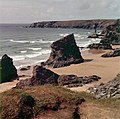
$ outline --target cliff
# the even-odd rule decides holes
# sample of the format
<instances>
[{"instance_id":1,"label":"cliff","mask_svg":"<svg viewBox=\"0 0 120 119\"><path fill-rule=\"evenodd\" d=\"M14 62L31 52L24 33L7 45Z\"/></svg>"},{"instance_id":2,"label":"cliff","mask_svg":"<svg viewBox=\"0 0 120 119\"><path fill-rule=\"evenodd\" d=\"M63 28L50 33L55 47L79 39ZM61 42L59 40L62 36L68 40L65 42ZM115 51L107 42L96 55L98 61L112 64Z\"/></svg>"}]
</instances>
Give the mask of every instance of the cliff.
<instances>
[{"instance_id":1,"label":"cliff","mask_svg":"<svg viewBox=\"0 0 120 119\"><path fill-rule=\"evenodd\" d=\"M115 45L116 45L120 44L120 19L116 20L114 24L108 26L104 29L103 29L102 33L105 34L102 40L101 39L101 43L109 43Z\"/></svg>"},{"instance_id":2,"label":"cliff","mask_svg":"<svg viewBox=\"0 0 120 119\"><path fill-rule=\"evenodd\" d=\"M103 28L114 23L116 20L114 19L99 19L97 20L78 20L64 21L51 21L39 22L33 23L28 27L33 28L78 28L89 29L93 29L95 24L98 24L97 27L99 29Z\"/></svg>"}]
</instances>

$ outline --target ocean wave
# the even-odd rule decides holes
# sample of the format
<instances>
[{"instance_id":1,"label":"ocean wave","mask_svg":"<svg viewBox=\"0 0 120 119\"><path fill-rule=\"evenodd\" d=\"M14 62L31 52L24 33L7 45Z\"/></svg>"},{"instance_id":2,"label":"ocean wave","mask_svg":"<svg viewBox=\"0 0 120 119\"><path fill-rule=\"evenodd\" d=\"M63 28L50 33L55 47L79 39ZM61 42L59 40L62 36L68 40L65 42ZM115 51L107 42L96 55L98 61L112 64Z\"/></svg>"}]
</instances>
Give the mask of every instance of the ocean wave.
<instances>
[{"instance_id":1,"label":"ocean wave","mask_svg":"<svg viewBox=\"0 0 120 119\"><path fill-rule=\"evenodd\" d=\"M26 50L22 51L19 52L21 53L26 53L28 51Z\"/></svg>"},{"instance_id":2,"label":"ocean wave","mask_svg":"<svg viewBox=\"0 0 120 119\"><path fill-rule=\"evenodd\" d=\"M80 47L87 47L90 43L91 45L91 40L90 40L86 42L77 42L77 45Z\"/></svg>"},{"instance_id":3,"label":"ocean wave","mask_svg":"<svg viewBox=\"0 0 120 119\"><path fill-rule=\"evenodd\" d=\"M21 55L15 56L9 56L14 59L12 60L14 61L19 61L31 58L33 58L43 55L49 54L50 52L50 50L42 50L39 52L34 52L30 54Z\"/></svg>"},{"instance_id":4,"label":"ocean wave","mask_svg":"<svg viewBox=\"0 0 120 119\"><path fill-rule=\"evenodd\" d=\"M49 41L41 39L39 40L33 40L31 41L27 40L29 41L23 40L16 40L10 39L10 42L21 43L28 43L32 44L37 43L45 43L43 44L48 43L53 43L55 41Z\"/></svg>"},{"instance_id":5,"label":"ocean wave","mask_svg":"<svg viewBox=\"0 0 120 119\"><path fill-rule=\"evenodd\" d=\"M83 39L87 37L87 35L75 34L74 33L74 37L77 38ZM58 34L63 37L64 37L70 34L66 33L64 34Z\"/></svg>"},{"instance_id":6,"label":"ocean wave","mask_svg":"<svg viewBox=\"0 0 120 119\"><path fill-rule=\"evenodd\" d=\"M102 40L99 38L91 38L91 41L95 43L98 43Z\"/></svg>"},{"instance_id":7,"label":"ocean wave","mask_svg":"<svg viewBox=\"0 0 120 119\"><path fill-rule=\"evenodd\" d=\"M21 67L32 66L42 62L45 62L45 60L37 60L39 61L35 61L31 63L30 63L26 61L26 64L19 65L15 65L17 69L20 69Z\"/></svg>"},{"instance_id":8,"label":"ocean wave","mask_svg":"<svg viewBox=\"0 0 120 119\"><path fill-rule=\"evenodd\" d=\"M29 43L33 44L37 42L35 41L29 41Z\"/></svg>"},{"instance_id":9,"label":"ocean wave","mask_svg":"<svg viewBox=\"0 0 120 119\"><path fill-rule=\"evenodd\" d=\"M53 43L55 41L48 41L41 39L36 42L45 43Z\"/></svg>"},{"instance_id":10,"label":"ocean wave","mask_svg":"<svg viewBox=\"0 0 120 119\"><path fill-rule=\"evenodd\" d=\"M66 33L64 34L58 34L63 37L64 37L70 34Z\"/></svg>"},{"instance_id":11,"label":"ocean wave","mask_svg":"<svg viewBox=\"0 0 120 119\"><path fill-rule=\"evenodd\" d=\"M49 54L50 52L50 50L42 50L39 52L33 52L32 54L28 54L24 56L27 58L33 58L37 57L41 55Z\"/></svg>"},{"instance_id":12,"label":"ocean wave","mask_svg":"<svg viewBox=\"0 0 120 119\"><path fill-rule=\"evenodd\" d=\"M29 43L29 41L25 41L19 40L21 41L16 41L12 39L9 41L19 43Z\"/></svg>"},{"instance_id":13,"label":"ocean wave","mask_svg":"<svg viewBox=\"0 0 120 119\"><path fill-rule=\"evenodd\" d=\"M16 61L25 60L25 58L22 54L22 56L20 55L18 56L9 56L14 60L12 61Z\"/></svg>"},{"instance_id":14,"label":"ocean wave","mask_svg":"<svg viewBox=\"0 0 120 119\"><path fill-rule=\"evenodd\" d=\"M43 48L27 48L34 51L42 50L41 49Z\"/></svg>"}]
</instances>

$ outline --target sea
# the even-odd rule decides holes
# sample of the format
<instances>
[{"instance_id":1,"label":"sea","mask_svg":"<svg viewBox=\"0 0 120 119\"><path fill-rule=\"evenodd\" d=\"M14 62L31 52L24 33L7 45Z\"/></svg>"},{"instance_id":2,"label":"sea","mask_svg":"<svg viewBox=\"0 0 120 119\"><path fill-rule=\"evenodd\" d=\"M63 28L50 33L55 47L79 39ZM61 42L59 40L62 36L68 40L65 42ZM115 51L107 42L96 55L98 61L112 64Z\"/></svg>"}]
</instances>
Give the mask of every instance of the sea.
<instances>
[{"instance_id":1,"label":"sea","mask_svg":"<svg viewBox=\"0 0 120 119\"><path fill-rule=\"evenodd\" d=\"M24 26L29 26L29 24L0 24L0 60L4 54L6 54L12 58L13 58L14 65L18 68L25 66L38 64L39 63L46 60L49 56L50 52L50 45L55 41L56 41L69 34L74 33L74 35L76 42L79 47L87 47L89 44L94 43L98 43L101 39L96 38L96 39L91 38L87 38L88 36L89 35L95 31L93 30L84 29L72 28L27 28Z\"/></svg>"}]
</instances>

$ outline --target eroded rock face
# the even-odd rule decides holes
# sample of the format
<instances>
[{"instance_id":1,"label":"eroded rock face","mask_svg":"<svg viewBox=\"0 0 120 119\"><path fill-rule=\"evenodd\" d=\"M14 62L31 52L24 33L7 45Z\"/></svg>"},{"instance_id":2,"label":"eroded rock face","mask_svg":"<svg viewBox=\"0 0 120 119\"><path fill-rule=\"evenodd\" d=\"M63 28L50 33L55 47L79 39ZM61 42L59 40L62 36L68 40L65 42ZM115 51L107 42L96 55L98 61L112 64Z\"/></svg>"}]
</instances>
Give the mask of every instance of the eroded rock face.
<instances>
[{"instance_id":1,"label":"eroded rock face","mask_svg":"<svg viewBox=\"0 0 120 119\"><path fill-rule=\"evenodd\" d=\"M27 86L41 85L48 84L58 84L57 78L58 80L59 75L55 73L50 70L38 65L36 65L35 67L34 65L33 72L33 76L31 78L24 80L22 80L18 83L16 85L17 88L23 88Z\"/></svg>"},{"instance_id":2,"label":"eroded rock face","mask_svg":"<svg viewBox=\"0 0 120 119\"><path fill-rule=\"evenodd\" d=\"M115 44L120 44L120 19L119 19L111 25L108 25L103 31L104 35L105 34L102 40L101 39L101 43L109 43L115 45L113 44L117 45Z\"/></svg>"},{"instance_id":3,"label":"eroded rock face","mask_svg":"<svg viewBox=\"0 0 120 119\"><path fill-rule=\"evenodd\" d=\"M103 83L97 86L89 88L88 91L89 89L90 93L95 94L93 95L97 98L103 98L101 99L106 98L120 98L120 74L118 74L116 78L111 81L108 82L104 84Z\"/></svg>"},{"instance_id":4,"label":"eroded rock face","mask_svg":"<svg viewBox=\"0 0 120 119\"><path fill-rule=\"evenodd\" d=\"M52 43L51 48L51 53L49 58L45 63L44 61L44 65L47 65L51 67L56 68L60 67L69 66L71 64L81 63L85 61L84 60L82 57L78 47L76 44L74 37L74 35L72 34L69 35L57 41Z\"/></svg>"},{"instance_id":5,"label":"eroded rock face","mask_svg":"<svg viewBox=\"0 0 120 119\"><path fill-rule=\"evenodd\" d=\"M111 44L107 43L93 43L94 44L90 44L88 47L88 48L93 49L104 49L102 50L112 49L112 48Z\"/></svg>"},{"instance_id":6,"label":"eroded rock face","mask_svg":"<svg viewBox=\"0 0 120 119\"><path fill-rule=\"evenodd\" d=\"M13 64L13 62L12 58L11 58L5 54L5 56L4 54L0 62L0 83L7 82L11 81L15 79L19 79L18 78L17 70Z\"/></svg>"}]
</instances>

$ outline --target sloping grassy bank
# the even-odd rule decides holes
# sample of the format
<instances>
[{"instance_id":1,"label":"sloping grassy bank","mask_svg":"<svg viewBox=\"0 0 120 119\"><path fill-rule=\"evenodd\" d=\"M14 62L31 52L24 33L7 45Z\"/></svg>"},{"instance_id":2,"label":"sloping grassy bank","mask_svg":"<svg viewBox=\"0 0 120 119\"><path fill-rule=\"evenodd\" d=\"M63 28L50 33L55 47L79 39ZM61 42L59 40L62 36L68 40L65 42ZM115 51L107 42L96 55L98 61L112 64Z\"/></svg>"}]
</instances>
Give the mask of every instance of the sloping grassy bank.
<instances>
[{"instance_id":1,"label":"sloping grassy bank","mask_svg":"<svg viewBox=\"0 0 120 119\"><path fill-rule=\"evenodd\" d=\"M74 115L76 108L80 107L76 113L80 114L81 119L87 119L85 118L93 119L97 118L98 119L109 119L110 116L114 119L119 118L120 114L118 112L120 109L120 99L96 99L91 95L85 92L74 92L64 88L55 86L45 85L47 86L39 86L31 87L24 89L12 89L3 93L0 94L0 110L1 115L0 119L48 119L74 119L73 115ZM109 109L109 114L108 112L106 113ZM84 101L85 98L85 103ZM114 117L115 114L115 118Z\"/></svg>"}]
</instances>

